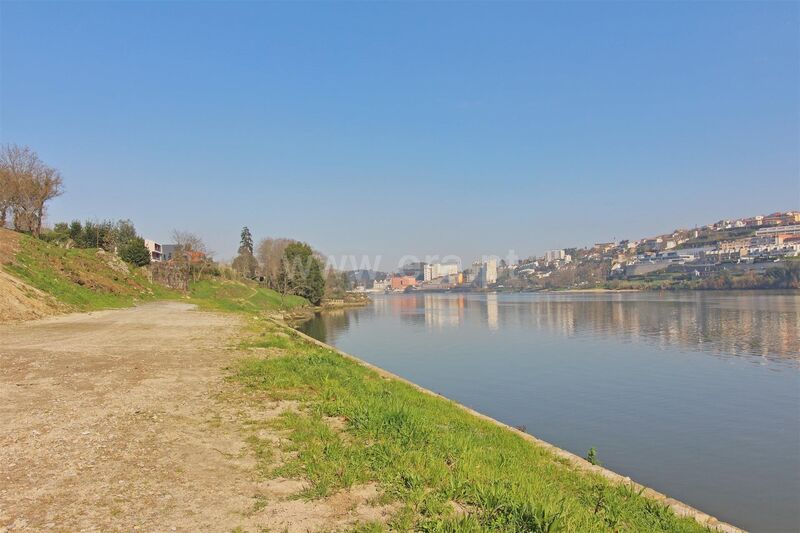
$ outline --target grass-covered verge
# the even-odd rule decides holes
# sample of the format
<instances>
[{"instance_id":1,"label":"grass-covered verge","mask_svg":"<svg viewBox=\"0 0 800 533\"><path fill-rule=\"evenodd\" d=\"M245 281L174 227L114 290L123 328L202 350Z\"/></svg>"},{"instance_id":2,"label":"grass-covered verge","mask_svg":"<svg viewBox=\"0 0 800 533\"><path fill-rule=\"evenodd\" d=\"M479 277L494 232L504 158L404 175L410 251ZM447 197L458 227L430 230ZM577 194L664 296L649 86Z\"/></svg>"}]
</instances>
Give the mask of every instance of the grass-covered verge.
<instances>
[{"instance_id":1,"label":"grass-covered verge","mask_svg":"<svg viewBox=\"0 0 800 533\"><path fill-rule=\"evenodd\" d=\"M202 280L190 284L189 296L191 301L203 309L230 312L245 313L258 313L270 310L286 311L309 306L309 302L300 296L290 295L282 296L273 290L261 287L254 283L228 280Z\"/></svg>"},{"instance_id":2,"label":"grass-covered verge","mask_svg":"<svg viewBox=\"0 0 800 533\"><path fill-rule=\"evenodd\" d=\"M239 362L231 377L255 394L277 400L299 400L302 409L286 412L270 424L288 434L287 463L271 465L272 454L258 442L261 475L306 479L310 486L300 497L316 499L360 483L378 482L386 499L400 503L389 524L365 524L357 531L501 531L506 532L583 531L705 531L694 520L677 518L667 506L641 496L633 487L615 484L594 473L582 471L541 446L512 431L472 415L446 399L426 394L403 382L385 377L331 350L309 342L290 329L271 323L245 345L271 348L269 357L250 357Z\"/></svg>"},{"instance_id":3,"label":"grass-covered verge","mask_svg":"<svg viewBox=\"0 0 800 533\"><path fill-rule=\"evenodd\" d=\"M174 298L178 296L175 292L148 281L144 273L131 266L127 272L123 263L115 256L93 249L65 249L26 235L19 235L19 248L11 263L3 266L6 271L35 287L51 295L61 302L77 310L93 310L132 306L135 302Z\"/></svg>"}]
</instances>

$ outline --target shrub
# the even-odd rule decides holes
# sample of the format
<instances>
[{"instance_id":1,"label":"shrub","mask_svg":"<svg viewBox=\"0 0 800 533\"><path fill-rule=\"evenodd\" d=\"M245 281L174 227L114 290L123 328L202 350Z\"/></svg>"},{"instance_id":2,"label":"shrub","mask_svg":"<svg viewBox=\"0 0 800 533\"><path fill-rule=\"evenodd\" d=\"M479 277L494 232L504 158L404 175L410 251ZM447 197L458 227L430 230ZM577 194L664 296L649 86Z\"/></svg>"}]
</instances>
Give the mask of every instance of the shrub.
<instances>
[{"instance_id":1,"label":"shrub","mask_svg":"<svg viewBox=\"0 0 800 533\"><path fill-rule=\"evenodd\" d=\"M145 247L144 240L141 238L137 237L132 239L126 244L119 249L119 256L125 261L136 266L144 266L150 264L150 251Z\"/></svg>"}]
</instances>

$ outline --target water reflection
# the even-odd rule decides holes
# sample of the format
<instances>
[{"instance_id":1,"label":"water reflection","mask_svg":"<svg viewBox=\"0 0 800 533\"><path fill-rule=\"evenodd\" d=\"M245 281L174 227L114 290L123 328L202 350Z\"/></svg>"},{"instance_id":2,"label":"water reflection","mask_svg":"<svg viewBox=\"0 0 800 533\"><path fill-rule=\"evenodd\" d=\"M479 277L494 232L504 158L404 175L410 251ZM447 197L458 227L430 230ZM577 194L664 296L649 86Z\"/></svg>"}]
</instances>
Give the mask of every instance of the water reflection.
<instances>
[{"instance_id":1,"label":"water reflection","mask_svg":"<svg viewBox=\"0 0 800 533\"><path fill-rule=\"evenodd\" d=\"M699 293L653 294L428 294L378 296L368 308L345 311L329 312L302 327L312 336L332 342L361 318L393 316L409 325L421 326L433 330L463 327L483 327L493 332L509 328L537 329L566 336L588 336L611 337L628 342L647 342L663 348L679 346L684 349L730 355L748 355L796 362L800 357L800 296L796 293Z\"/></svg>"}]
</instances>

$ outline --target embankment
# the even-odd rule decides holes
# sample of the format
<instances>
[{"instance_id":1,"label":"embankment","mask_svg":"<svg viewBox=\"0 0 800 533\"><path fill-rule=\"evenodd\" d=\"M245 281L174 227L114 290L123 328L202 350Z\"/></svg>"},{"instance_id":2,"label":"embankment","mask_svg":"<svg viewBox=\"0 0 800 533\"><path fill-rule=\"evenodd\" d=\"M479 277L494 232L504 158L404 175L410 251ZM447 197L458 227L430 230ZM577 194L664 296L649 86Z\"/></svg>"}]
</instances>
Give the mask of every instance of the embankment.
<instances>
[{"instance_id":1,"label":"embankment","mask_svg":"<svg viewBox=\"0 0 800 533\"><path fill-rule=\"evenodd\" d=\"M477 418L519 435L523 439L547 450L556 456L565 460L577 470L591 474L599 475L612 482L632 489L639 495L669 507L676 516L689 518L710 529L727 533L745 533L742 529L722 521L680 501L637 483L629 478L600 466L589 463L587 460L520 430L451 400L445 400L450 404ZM392 373L370 364L354 356L298 331L298 335L306 341L336 353L349 360L368 368L382 377L399 381L411 387L422 394L445 399L442 396Z\"/></svg>"},{"instance_id":2,"label":"embankment","mask_svg":"<svg viewBox=\"0 0 800 533\"><path fill-rule=\"evenodd\" d=\"M388 525L391 529L447 531L619 531L742 531L691 507L465 407L294 330L273 320L250 346L270 351L268 357L258 356L242 361L234 376L254 393L267 394L271 399L298 401L304 408L283 418L280 428L289 433L292 446L284 451L297 455L277 471L281 476L302 475L310 485L308 497L323 497L358 482L377 482L386 496L401 506Z\"/></svg>"},{"instance_id":3,"label":"embankment","mask_svg":"<svg viewBox=\"0 0 800 533\"><path fill-rule=\"evenodd\" d=\"M17 288L15 292L0 291L0 308L8 312L0 316L5 321L23 320L72 311L86 311L113 308L129 307L139 302L176 298L178 294L150 281L144 271L130 266L111 253L98 249L68 249L50 244L39 239L0 228L0 267L4 275L3 287Z\"/></svg>"}]
</instances>

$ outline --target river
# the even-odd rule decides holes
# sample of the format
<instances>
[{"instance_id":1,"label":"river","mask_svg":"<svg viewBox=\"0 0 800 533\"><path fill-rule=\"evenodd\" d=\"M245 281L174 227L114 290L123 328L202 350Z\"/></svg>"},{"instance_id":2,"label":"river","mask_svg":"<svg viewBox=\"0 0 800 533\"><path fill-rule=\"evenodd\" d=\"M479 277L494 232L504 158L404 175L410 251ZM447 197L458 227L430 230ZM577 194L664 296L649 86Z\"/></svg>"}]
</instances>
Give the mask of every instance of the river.
<instances>
[{"instance_id":1,"label":"river","mask_svg":"<svg viewBox=\"0 0 800 533\"><path fill-rule=\"evenodd\" d=\"M800 531L800 292L745 292L469 294L441 293L375 296L368 307L323 313L299 327L304 332L418 384L511 425L524 426L529 433L579 455L594 447L604 466L741 527L754 531Z\"/></svg>"}]
</instances>

